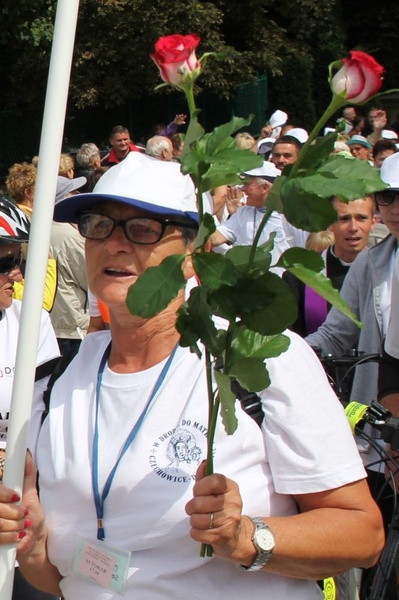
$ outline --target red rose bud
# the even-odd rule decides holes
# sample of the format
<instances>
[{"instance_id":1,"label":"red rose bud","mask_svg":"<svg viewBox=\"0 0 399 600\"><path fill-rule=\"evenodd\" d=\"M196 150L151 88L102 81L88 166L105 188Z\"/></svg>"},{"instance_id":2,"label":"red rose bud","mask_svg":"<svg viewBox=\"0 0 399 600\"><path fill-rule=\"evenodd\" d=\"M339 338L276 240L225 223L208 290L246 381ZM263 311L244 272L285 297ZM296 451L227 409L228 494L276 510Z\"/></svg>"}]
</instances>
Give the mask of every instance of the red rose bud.
<instances>
[{"instance_id":1,"label":"red rose bud","mask_svg":"<svg viewBox=\"0 0 399 600\"><path fill-rule=\"evenodd\" d=\"M343 66L333 77L331 83L332 92L337 95L342 95L353 104L365 102L379 90L382 84L382 76L384 68L376 62L374 58L366 53L361 51L350 51L350 58L345 58L342 60Z\"/></svg>"},{"instance_id":2,"label":"red rose bud","mask_svg":"<svg viewBox=\"0 0 399 600\"><path fill-rule=\"evenodd\" d=\"M184 84L187 79L194 80L200 73L201 66L196 56L195 51L200 41L200 37L195 34L191 34L186 36L176 34L168 36L161 37L155 45L155 53L150 55L159 69L161 77L164 81L177 87L184 87Z\"/></svg>"}]
</instances>

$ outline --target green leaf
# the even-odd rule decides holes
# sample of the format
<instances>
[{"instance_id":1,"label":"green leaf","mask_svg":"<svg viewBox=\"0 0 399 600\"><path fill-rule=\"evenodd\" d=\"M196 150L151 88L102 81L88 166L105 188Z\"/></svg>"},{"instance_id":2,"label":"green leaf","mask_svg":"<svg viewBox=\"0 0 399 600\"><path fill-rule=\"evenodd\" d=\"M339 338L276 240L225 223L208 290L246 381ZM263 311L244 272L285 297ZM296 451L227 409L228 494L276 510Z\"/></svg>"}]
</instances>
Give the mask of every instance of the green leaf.
<instances>
[{"instance_id":1,"label":"green leaf","mask_svg":"<svg viewBox=\"0 0 399 600\"><path fill-rule=\"evenodd\" d=\"M296 227L310 231L317 231L324 230L336 220L336 212L328 199L335 196L344 201L355 200L385 188L386 184L382 182L378 170L369 165L367 161L336 155L327 158L319 167L317 171L310 169L300 169L295 177L285 179L280 188L280 195L282 199L286 218Z\"/></svg>"},{"instance_id":2,"label":"green leaf","mask_svg":"<svg viewBox=\"0 0 399 600\"><path fill-rule=\"evenodd\" d=\"M238 316L247 327L264 335L271 335L278 334L295 321L297 314L297 306L290 287L279 277L273 273L267 272L260 276L256 274L251 274L241 277L235 286L227 288L223 287L209 295L209 303L221 316L233 322Z\"/></svg>"},{"instance_id":3,"label":"green leaf","mask_svg":"<svg viewBox=\"0 0 399 600\"><path fill-rule=\"evenodd\" d=\"M387 184L382 181L379 170L369 164L368 161L347 157L340 155L335 155L328 158L319 169L320 176L330 177L333 176L344 184L347 182L351 182L346 193L345 184L340 193L339 189L333 194L346 201L363 198L367 195L386 188ZM318 194L322 197L326 197L321 193ZM358 184L355 189L353 184Z\"/></svg>"},{"instance_id":4,"label":"green leaf","mask_svg":"<svg viewBox=\"0 0 399 600\"><path fill-rule=\"evenodd\" d=\"M192 346L199 338L201 340L214 357L220 356L223 352L226 331L218 331L212 318L211 308L208 303L208 291L204 286L199 286L192 289L188 301L178 310L178 319L176 325L177 329L181 335L181 346Z\"/></svg>"},{"instance_id":5,"label":"green leaf","mask_svg":"<svg viewBox=\"0 0 399 600\"><path fill-rule=\"evenodd\" d=\"M287 350L290 343L290 338L283 334L279 334L270 336L265 336L253 331L249 330L245 327L240 327L238 333L233 340L229 354L229 358L231 357L232 362L236 361L240 358L256 358L265 360L267 358L276 357Z\"/></svg>"},{"instance_id":6,"label":"green leaf","mask_svg":"<svg viewBox=\"0 0 399 600\"><path fill-rule=\"evenodd\" d=\"M195 114L191 115L188 128L185 137L185 142L181 158L181 162L183 166L188 155L194 142L201 138L205 132L204 128L199 123L197 118L199 111L197 110Z\"/></svg>"},{"instance_id":7,"label":"green leaf","mask_svg":"<svg viewBox=\"0 0 399 600\"><path fill-rule=\"evenodd\" d=\"M270 379L263 360L256 358L243 358L243 359L236 361L229 370L229 375L235 377L245 389L252 392L256 392L267 388L270 384Z\"/></svg>"},{"instance_id":8,"label":"green leaf","mask_svg":"<svg viewBox=\"0 0 399 600\"><path fill-rule=\"evenodd\" d=\"M219 371L215 370L214 373L215 379L219 390L220 408L222 420L227 434L231 435L236 431L238 424L235 412L235 406L236 398L231 389L232 378Z\"/></svg>"},{"instance_id":9,"label":"green leaf","mask_svg":"<svg viewBox=\"0 0 399 600\"><path fill-rule=\"evenodd\" d=\"M314 251L304 249L304 248L295 247L287 250L281 255L276 266L286 269L299 265L316 272L319 272L323 270L325 266L323 259L319 253Z\"/></svg>"},{"instance_id":10,"label":"green leaf","mask_svg":"<svg viewBox=\"0 0 399 600\"><path fill-rule=\"evenodd\" d=\"M284 209L282 200L281 191L285 182L287 178L285 175L280 175L282 176L277 177L274 182L270 192L267 197L267 207L269 210L273 210L281 214L284 213Z\"/></svg>"},{"instance_id":11,"label":"green leaf","mask_svg":"<svg viewBox=\"0 0 399 600\"><path fill-rule=\"evenodd\" d=\"M314 171L316 169L321 165L324 160L330 156L334 149L334 143L337 138L337 133L330 132L328 135L316 138L315 142L308 147L305 152L301 151L300 156L300 169L310 169Z\"/></svg>"},{"instance_id":12,"label":"green leaf","mask_svg":"<svg viewBox=\"0 0 399 600\"><path fill-rule=\"evenodd\" d=\"M279 276L269 272L254 280L249 285L249 293L257 298L260 305L258 309L243 312L241 316L243 322L248 328L264 335L272 335L280 333L286 329L297 317L297 304L290 288Z\"/></svg>"},{"instance_id":13,"label":"green leaf","mask_svg":"<svg viewBox=\"0 0 399 600\"><path fill-rule=\"evenodd\" d=\"M173 255L168 257L158 266L148 268L129 289L127 297L127 304L131 313L145 318L151 318L167 307L170 302L176 297L180 289L184 288L186 284L186 280L182 271L182 264L186 257L185 255Z\"/></svg>"},{"instance_id":14,"label":"green leaf","mask_svg":"<svg viewBox=\"0 0 399 600\"><path fill-rule=\"evenodd\" d=\"M304 267L301 264L293 267L289 267L287 270L294 275L304 283L309 286L322 296L329 303L334 306L359 326L362 327L361 323L350 309L346 302L342 298L339 293L338 290L333 287L330 279L326 278L322 273L317 273Z\"/></svg>"},{"instance_id":15,"label":"green leaf","mask_svg":"<svg viewBox=\"0 0 399 600\"><path fill-rule=\"evenodd\" d=\"M252 265L252 271L256 270L260 273L265 273L270 269L274 240L275 236L275 232L272 232L268 240L256 248ZM248 263L251 252L251 246L235 246L227 251L224 256L229 259L240 273L246 273L248 267Z\"/></svg>"},{"instance_id":16,"label":"green leaf","mask_svg":"<svg viewBox=\"0 0 399 600\"><path fill-rule=\"evenodd\" d=\"M237 274L231 261L223 255L211 252L207 253L193 254L193 263L195 271L199 278L201 284L212 290L217 289L224 285L230 286L235 284L237 280Z\"/></svg>"},{"instance_id":17,"label":"green leaf","mask_svg":"<svg viewBox=\"0 0 399 600\"><path fill-rule=\"evenodd\" d=\"M321 198L317 195L306 192L301 188L303 178L299 178L292 180L288 180L286 185L283 190L284 196L283 200L284 204L284 214L290 223L296 227L303 230L316 232L326 230L330 225L336 221L337 213L329 200Z\"/></svg>"},{"instance_id":18,"label":"green leaf","mask_svg":"<svg viewBox=\"0 0 399 600\"><path fill-rule=\"evenodd\" d=\"M213 233L215 232L216 228L215 222L213 218L209 213L205 213L201 222L196 239L195 245L195 249L201 248Z\"/></svg>"},{"instance_id":19,"label":"green leaf","mask_svg":"<svg viewBox=\"0 0 399 600\"><path fill-rule=\"evenodd\" d=\"M215 154L206 156L205 160L209 161L209 168L204 174L203 180L201 184L203 192L213 189L219 185L240 183L239 174L245 171L248 171L258 167L263 163L263 158L249 150L241 150L235 146Z\"/></svg>"},{"instance_id":20,"label":"green leaf","mask_svg":"<svg viewBox=\"0 0 399 600\"><path fill-rule=\"evenodd\" d=\"M251 123L253 116L247 119L239 117L234 117L228 122L214 128L212 132L204 135L202 140L206 147L206 153L210 155L214 154L222 148L225 147L226 141L236 132L244 127L247 127Z\"/></svg>"}]
</instances>

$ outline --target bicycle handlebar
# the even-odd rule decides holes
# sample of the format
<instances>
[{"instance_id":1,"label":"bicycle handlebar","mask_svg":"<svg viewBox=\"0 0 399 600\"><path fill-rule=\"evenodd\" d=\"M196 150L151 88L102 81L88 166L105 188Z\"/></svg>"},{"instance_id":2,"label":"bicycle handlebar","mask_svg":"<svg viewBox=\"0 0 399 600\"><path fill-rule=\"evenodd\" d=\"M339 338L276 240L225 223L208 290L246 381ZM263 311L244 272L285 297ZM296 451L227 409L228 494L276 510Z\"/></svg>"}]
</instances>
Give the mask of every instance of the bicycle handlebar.
<instances>
[{"instance_id":1,"label":"bicycle handlebar","mask_svg":"<svg viewBox=\"0 0 399 600\"><path fill-rule=\"evenodd\" d=\"M373 402L370 406L365 405L358 402L350 402L345 409L345 411L353 432L358 433L362 431L365 423L369 423L373 427L381 432L381 438L386 442L390 444L393 450L399 450L399 419L392 416L391 412L377 402Z\"/></svg>"},{"instance_id":2,"label":"bicycle handlebar","mask_svg":"<svg viewBox=\"0 0 399 600\"><path fill-rule=\"evenodd\" d=\"M316 353L320 361L323 365L330 366L345 366L349 367L368 362L379 362L383 356L379 353L369 353L367 354L363 352L355 350L348 351L345 355L340 356L336 356L331 354L323 355L321 352L320 348L313 347L313 349Z\"/></svg>"}]
</instances>

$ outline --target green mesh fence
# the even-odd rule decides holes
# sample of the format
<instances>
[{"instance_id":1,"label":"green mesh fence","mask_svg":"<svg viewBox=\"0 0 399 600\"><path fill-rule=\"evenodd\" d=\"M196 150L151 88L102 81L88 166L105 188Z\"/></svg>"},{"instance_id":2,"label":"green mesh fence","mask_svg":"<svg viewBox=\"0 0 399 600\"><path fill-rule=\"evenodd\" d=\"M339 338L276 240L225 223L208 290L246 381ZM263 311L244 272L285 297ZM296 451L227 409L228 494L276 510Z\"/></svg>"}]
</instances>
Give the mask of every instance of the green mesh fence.
<instances>
[{"instance_id":1,"label":"green mesh fence","mask_svg":"<svg viewBox=\"0 0 399 600\"><path fill-rule=\"evenodd\" d=\"M30 162L33 156L38 153L40 139L41 121L42 117L27 111L21 112L16 110L0 111L0 182L3 184L8 172L9 167L14 163L26 161Z\"/></svg>"}]
</instances>

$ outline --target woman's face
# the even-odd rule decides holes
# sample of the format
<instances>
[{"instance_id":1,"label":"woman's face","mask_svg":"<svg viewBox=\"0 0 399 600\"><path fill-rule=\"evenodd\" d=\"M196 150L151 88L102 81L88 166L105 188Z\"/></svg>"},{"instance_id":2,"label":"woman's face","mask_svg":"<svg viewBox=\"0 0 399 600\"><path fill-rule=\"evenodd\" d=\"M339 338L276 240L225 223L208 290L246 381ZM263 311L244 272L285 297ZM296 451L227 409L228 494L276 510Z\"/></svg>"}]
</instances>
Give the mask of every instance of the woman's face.
<instances>
[{"instance_id":1,"label":"woman's face","mask_svg":"<svg viewBox=\"0 0 399 600\"><path fill-rule=\"evenodd\" d=\"M21 254L21 244L12 243L5 246L0 246L0 309L4 310L10 307L12 303L12 299L14 288L14 283L22 281L23 277L19 267Z\"/></svg>"},{"instance_id":2,"label":"woman's face","mask_svg":"<svg viewBox=\"0 0 399 600\"><path fill-rule=\"evenodd\" d=\"M117 227L108 239L100 240L86 239L86 262L90 289L97 297L110 306L117 304L126 305L126 299L129 288L145 270L151 267L159 265L165 257L175 254L183 254L187 252L180 231L173 227L167 227L165 234L158 243L147 245L135 244L128 240L121 227ZM144 216L143 211L115 202L105 202L98 207L101 214L117 219L125 220L133 217Z\"/></svg>"}]
</instances>

